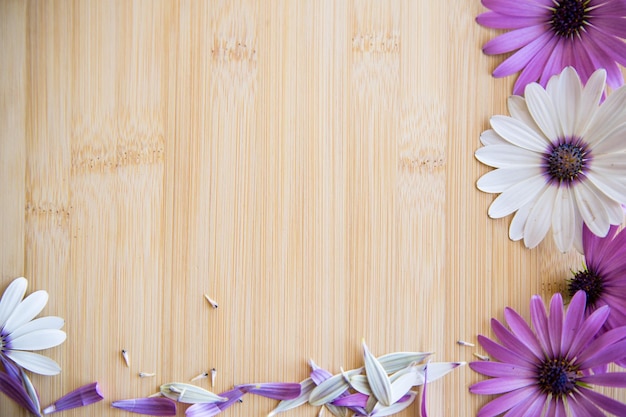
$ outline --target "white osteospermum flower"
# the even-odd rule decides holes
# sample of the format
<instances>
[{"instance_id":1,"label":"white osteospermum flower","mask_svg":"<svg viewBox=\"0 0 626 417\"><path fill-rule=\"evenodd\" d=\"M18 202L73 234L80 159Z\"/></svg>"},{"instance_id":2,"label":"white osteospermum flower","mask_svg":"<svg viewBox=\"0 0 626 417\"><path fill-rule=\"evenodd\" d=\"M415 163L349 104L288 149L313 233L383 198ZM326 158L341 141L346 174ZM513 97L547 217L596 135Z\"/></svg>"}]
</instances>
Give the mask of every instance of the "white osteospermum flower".
<instances>
[{"instance_id":1,"label":"white osteospermum flower","mask_svg":"<svg viewBox=\"0 0 626 417\"><path fill-rule=\"evenodd\" d=\"M568 67L562 73L551 78L544 90L537 82L526 86L525 97L513 96L509 98L508 105L511 116L493 116L490 121L492 128L482 133L481 141L484 146L476 151L475 156L479 161L496 169L482 176L477 183L478 189L490 193L501 193L490 205L488 215L493 218L502 218L516 211L510 226L509 235L512 240L524 239L525 246L532 249L542 241L551 227L558 249L566 253L573 245L582 252L582 227L583 221L593 233L601 237L608 233L610 225L620 225L624 217L621 205L626 203L626 86L616 90L599 106L605 88L606 72L602 70L595 71L584 88L574 68Z\"/></svg>"},{"instance_id":2,"label":"white osteospermum flower","mask_svg":"<svg viewBox=\"0 0 626 417\"><path fill-rule=\"evenodd\" d=\"M10 283L0 300L0 358L4 361L8 360L23 368L42 375L57 375L61 370L58 364L50 358L28 351L47 349L61 344L66 338L66 333L60 330L64 323L63 318L51 316L43 317L33 320L42 310L46 305L48 298L47 292L42 290L34 292L24 299L27 283L26 278L20 277Z\"/></svg>"}]
</instances>

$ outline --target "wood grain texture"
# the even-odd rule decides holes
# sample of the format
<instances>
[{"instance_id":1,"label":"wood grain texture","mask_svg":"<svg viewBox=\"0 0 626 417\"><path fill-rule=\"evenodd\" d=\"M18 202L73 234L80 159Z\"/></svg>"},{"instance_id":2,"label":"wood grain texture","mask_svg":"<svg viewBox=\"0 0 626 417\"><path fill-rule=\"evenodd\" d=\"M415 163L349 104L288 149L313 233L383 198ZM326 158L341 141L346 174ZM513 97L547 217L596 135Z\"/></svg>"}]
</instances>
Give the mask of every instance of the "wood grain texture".
<instances>
[{"instance_id":1,"label":"wood grain texture","mask_svg":"<svg viewBox=\"0 0 626 417\"><path fill-rule=\"evenodd\" d=\"M478 192L474 183L487 169L472 157L491 114L504 114L514 78L495 79L489 74L502 58L482 55L481 45L496 34L473 21L483 9L479 1L255 0L169 1L0 1L0 191L4 201L0 223L0 291L16 276L26 275L31 289L47 289L51 298L43 314L65 317L68 341L44 353L60 362L64 372L54 377L33 377L44 405L82 384L99 381L106 401L65 415L126 416L110 407L110 401L153 394L162 382L185 381L213 367L218 371L215 388L205 379L199 385L219 392L241 382L300 381L307 376L309 357L333 372L361 365L362 337L376 354L406 350L435 351L435 361L471 361L479 348L457 346L456 339L476 342L476 334L491 335L488 322L510 305L528 317L530 295L550 296L582 261L578 254L560 254L549 238L533 251L507 239L510 219L490 220L486 213L493 196ZM465 367L428 387L431 416L470 416L489 399L468 394L468 385L482 378ZM252 396L226 412L233 416L266 415L276 402ZM2 396L1 416L25 415ZM307 406L288 412L290 416L313 416L317 410ZM220 304L214 311L202 296L207 293ZM119 352L128 349L131 368L126 367ZM626 400L623 390L606 390L620 400ZM157 373L154 379L139 379L140 371ZM401 415L418 415L417 405Z\"/></svg>"}]
</instances>

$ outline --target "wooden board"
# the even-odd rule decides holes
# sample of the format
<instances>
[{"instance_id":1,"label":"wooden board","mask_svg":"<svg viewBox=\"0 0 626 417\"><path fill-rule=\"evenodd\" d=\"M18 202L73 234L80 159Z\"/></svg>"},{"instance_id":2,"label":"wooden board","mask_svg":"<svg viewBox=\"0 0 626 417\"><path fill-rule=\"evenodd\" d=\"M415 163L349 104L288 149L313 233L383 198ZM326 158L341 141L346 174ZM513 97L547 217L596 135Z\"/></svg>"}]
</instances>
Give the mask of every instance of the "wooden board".
<instances>
[{"instance_id":1,"label":"wooden board","mask_svg":"<svg viewBox=\"0 0 626 417\"><path fill-rule=\"evenodd\" d=\"M109 406L112 400L151 395L162 382L185 381L214 366L218 371L215 388L206 379L199 384L217 392L242 382L299 381L307 377L309 357L333 372L360 366L362 337L376 354L405 350L435 351L435 361L471 361L480 349L458 346L457 339L475 342L477 333L491 335L488 322L510 305L528 317L530 295L549 297L580 264L580 256L559 253L550 238L533 251L507 239L510 219L490 220L486 213L493 196L478 192L474 183L487 169L472 156L491 115L504 114L514 78L495 79L489 74L502 58L482 55L481 45L497 33L477 26L474 19L483 9L479 1L315 1L49 1L0 1L0 188L3 204L0 220L0 291L16 276L27 276L30 288L47 290L51 298L43 314L65 317L66 343L44 352L62 365L63 373L54 377L33 377L44 405L79 385L98 380L106 397L104 402L63 415L124 416ZM429 387L428 408L433 416L470 416L489 399L470 395L467 386L482 378L465 366ZM226 411L229 416L264 416L277 402L248 396L245 402ZM25 415L2 396L1 416ZM318 410L306 405L285 415L314 416ZM203 297L206 292L220 304L214 311ZM131 367L125 367L119 350L128 349ZM138 371L155 372L156 378L139 379ZM402 415L419 415L417 405ZM625 393L606 390L623 401Z\"/></svg>"}]
</instances>

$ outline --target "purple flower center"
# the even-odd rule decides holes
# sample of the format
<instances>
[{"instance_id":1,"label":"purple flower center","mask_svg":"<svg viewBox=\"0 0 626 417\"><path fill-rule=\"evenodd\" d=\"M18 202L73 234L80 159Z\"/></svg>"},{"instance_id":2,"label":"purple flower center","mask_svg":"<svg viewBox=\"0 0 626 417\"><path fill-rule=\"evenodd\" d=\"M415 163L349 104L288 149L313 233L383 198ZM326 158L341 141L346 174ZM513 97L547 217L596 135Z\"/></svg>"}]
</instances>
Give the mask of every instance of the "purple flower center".
<instances>
[{"instance_id":1,"label":"purple flower center","mask_svg":"<svg viewBox=\"0 0 626 417\"><path fill-rule=\"evenodd\" d=\"M569 362L562 358L556 358L554 359L546 359L538 368L538 385L541 390L547 394L551 394L554 396L566 396L575 389L575 383L576 371L573 366Z\"/></svg>"},{"instance_id":2,"label":"purple flower center","mask_svg":"<svg viewBox=\"0 0 626 417\"><path fill-rule=\"evenodd\" d=\"M589 155L586 149L586 145L577 140L573 141L567 140L551 147L545 155L545 166L549 177L554 181L560 183L564 182L568 184L573 182L584 172Z\"/></svg>"},{"instance_id":3,"label":"purple flower center","mask_svg":"<svg viewBox=\"0 0 626 417\"><path fill-rule=\"evenodd\" d=\"M555 9L553 9L551 18L549 22L555 34L568 38L578 34L585 23L586 11L586 5L589 0L561 0L557 2Z\"/></svg>"},{"instance_id":4,"label":"purple flower center","mask_svg":"<svg viewBox=\"0 0 626 417\"><path fill-rule=\"evenodd\" d=\"M587 298L586 305L592 307L593 307L600 298L603 293L604 287L602 277L593 271L588 269L584 269L575 273L573 278L568 282L568 292L571 297L578 291L581 290L585 291Z\"/></svg>"}]
</instances>

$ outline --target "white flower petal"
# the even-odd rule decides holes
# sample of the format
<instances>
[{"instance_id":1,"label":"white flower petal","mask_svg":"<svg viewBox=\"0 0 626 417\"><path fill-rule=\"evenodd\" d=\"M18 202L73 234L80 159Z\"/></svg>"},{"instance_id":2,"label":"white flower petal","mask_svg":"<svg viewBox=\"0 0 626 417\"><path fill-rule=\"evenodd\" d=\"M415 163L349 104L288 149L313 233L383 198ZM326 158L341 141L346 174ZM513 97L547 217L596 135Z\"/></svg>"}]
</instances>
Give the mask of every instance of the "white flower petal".
<instances>
[{"instance_id":1,"label":"white flower petal","mask_svg":"<svg viewBox=\"0 0 626 417\"><path fill-rule=\"evenodd\" d=\"M626 204L626 184L622 179L620 182L619 177L611 176L612 172L600 169L595 169L590 171L586 175L587 179L592 183L604 194L613 200L621 204Z\"/></svg>"},{"instance_id":2,"label":"white flower petal","mask_svg":"<svg viewBox=\"0 0 626 417\"><path fill-rule=\"evenodd\" d=\"M546 137L552 142L556 142L558 139L563 137L563 134L554 105L550 97L544 89L538 83L529 83L525 89L525 98L530 113L537 124Z\"/></svg>"},{"instance_id":3,"label":"white flower petal","mask_svg":"<svg viewBox=\"0 0 626 417\"><path fill-rule=\"evenodd\" d=\"M509 230L509 238L514 241L518 241L522 239L524 235L524 228L529 214L532 207L532 200L530 202L519 208L513 218Z\"/></svg>"},{"instance_id":4,"label":"white flower petal","mask_svg":"<svg viewBox=\"0 0 626 417\"><path fill-rule=\"evenodd\" d=\"M475 157L482 163L496 168L500 168L510 166L526 167L530 166L532 167L541 165L543 158L541 154L523 149L513 145L505 144L499 145L491 145L480 148L475 152Z\"/></svg>"},{"instance_id":5,"label":"white flower petal","mask_svg":"<svg viewBox=\"0 0 626 417\"><path fill-rule=\"evenodd\" d=\"M6 289L0 301L0 329L2 329L5 323L24 296L27 286L27 280L23 277L19 277L12 281Z\"/></svg>"},{"instance_id":6,"label":"white flower petal","mask_svg":"<svg viewBox=\"0 0 626 417\"><path fill-rule=\"evenodd\" d=\"M490 121L492 127L497 134L512 144L528 150L540 153L546 152L549 144L548 140L522 122L514 118L505 116L493 116Z\"/></svg>"},{"instance_id":7,"label":"white flower petal","mask_svg":"<svg viewBox=\"0 0 626 417\"><path fill-rule=\"evenodd\" d=\"M499 218L507 216L534 199L548 186L544 175L536 175L525 180L511 187L498 196L493 202L489 208L488 215L493 218Z\"/></svg>"},{"instance_id":8,"label":"white flower petal","mask_svg":"<svg viewBox=\"0 0 626 417\"><path fill-rule=\"evenodd\" d=\"M48 300L48 293L43 290L32 293L27 297L15 308L5 324L4 329L6 333L11 333L24 324L28 322L40 313L45 306Z\"/></svg>"},{"instance_id":9,"label":"white flower petal","mask_svg":"<svg viewBox=\"0 0 626 417\"><path fill-rule=\"evenodd\" d=\"M588 127L595 117L599 107L600 98L601 98L605 87L606 75L606 71L602 70L598 70L593 73L583 89L577 114L575 132L580 137L584 137Z\"/></svg>"},{"instance_id":10,"label":"white flower petal","mask_svg":"<svg viewBox=\"0 0 626 417\"><path fill-rule=\"evenodd\" d=\"M388 374L391 374L401 370L407 367L411 364L420 362L432 355L432 352L395 352L383 355L377 358L380 363Z\"/></svg>"},{"instance_id":11,"label":"white flower petal","mask_svg":"<svg viewBox=\"0 0 626 417\"><path fill-rule=\"evenodd\" d=\"M483 175L477 182L477 188L483 192L492 193L499 193L504 191L517 183L522 181L527 178L541 174L541 168L537 167L526 167L522 168L514 167L507 167L505 168L495 169Z\"/></svg>"},{"instance_id":12,"label":"white flower petal","mask_svg":"<svg viewBox=\"0 0 626 417\"><path fill-rule=\"evenodd\" d=\"M427 381L429 384L444 376L452 371L458 367L463 366L467 363L463 362L435 362L425 365L421 365L416 368L422 372L422 374L427 365Z\"/></svg>"},{"instance_id":13,"label":"white flower petal","mask_svg":"<svg viewBox=\"0 0 626 417\"><path fill-rule=\"evenodd\" d=\"M600 237L604 237L608 232L610 225L608 219L608 214L601 201L589 187L583 182L582 182L573 187L573 191L578 209L587 227L595 234Z\"/></svg>"},{"instance_id":14,"label":"white flower petal","mask_svg":"<svg viewBox=\"0 0 626 417\"><path fill-rule=\"evenodd\" d=\"M401 402L397 402L389 406L384 406L379 403L373 408L371 415L373 417L383 417L393 415L398 413L402 411L411 405L414 401L416 397L417 393L413 391L409 392L410 398L406 401Z\"/></svg>"},{"instance_id":15,"label":"white flower petal","mask_svg":"<svg viewBox=\"0 0 626 417\"><path fill-rule=\"evenodd\" d=\"M354 375L349 379L349 383L352 388L356 391L362 394L369 395L373 394L366 375Z\"/></svg>"},{"instance_id":16,"label":"white flower petal","mask_svg":"<svg viewBox=\"0 0 626 417\"><path fill-rule=\"evenodd\" d=\"M372 355L364 341L362 342L366 375L373 394L379 402L386 406L391 405L392 392L390 380L386 372L376 357Z\"/></svg>"},{"instance_id":17,"label":"white flower petal","mask_svg":"<svg viewBox=\"0 0 626 417\"><path fill-rule=\"evenodd\" d=\"M602 154L609 153L622 152L626 150L626 122L616 126L613 130L609 132L602 138L597 137L594 145L591 147L592 153L597 153ZM626 158L626 154L622 156Z\"/></svg>"},{"instance_id":18,"label":"white flower petal","mask_svg":"<svg viewBox=\"0 0 626 417\"><path fill-rule=\"evenodd\" d=\"M620 152L621 153L616 153L596 155L593 156L592 166L592 170L597 168L601 168L606 170L610 170L621 175L626 175L626 153Z\"/></svg>"},{"instance_id":19,"label":"white flower petal","mask_svg":"<svg viewBox=\"0 0 626 417\"><path fill-rule=\"evenodd\" d=\"M497 144L510 144L506 140L502 138L492 129L489 129L481 133L480 140L483 146L485 146Z\"/></svg>"},{"instance_id":20,"label":"white flower petal","mask_svg":"<svg viewBox=\"0 0 626 417\"><path fill-rule=\"evenodd\" d=\"M563 71L558 79L558 84L555 93L551 95L555 103L555 107L560 121L563 134L565 138L571 138L575 135L576 121L582 93L582 88L580 80L575 70L571 67L567 67Z\"/></svg>"},{"instance_id":21,"label":"white flower petal","mask_svg":"<svg viewBox=\"0 0 626 417\"><path fill-rule=\"evenodd\" d=\"M584 136L584 140L593 147L598 142L605 137L618 126L624 123L626 116L626 87L622 87L611 94L607 98L597 111L596 115L590 124Z\"/></svg>"},{"instance_id":22,"label":"white flower petal","mask_svg":"<svg viewBox=\"0 0 626 417\"><path fill-rule=\"evenodd\" d=\"M539 127L528 110L527 104L525 99L520 96L514 95L509 97L507 102L509 111L512 117L520 121L539 134L541 131Z\"/></svg>"},{"instance_id":23,"label":"white flower petal","mask_svg":"<svg viewBox=\"0 0 626 417\"><path fill-rule=\"evenodd\" d=\"M535 202L528 216L524 229L524 243L527 248L534 248L544 239L551 225L552 214L557 187L553 186L548 186Z\"/></svg>"},{"instance_id":24,"label":"white flower petal","mask_svg":"<svg viewBox=\"0 0 626 417\"><path fill-rule=\"evenodd\" d=\"M57 346L64 342L66 338L66 333L60 330L50 329L44 329L27 333L14 339L10 337L10 348L20 350L42 350Z\"/></svg>"},{"instance_id":25,"label":"white flower petal","mask_svg":"<svg viewBox=\"0 0 626 417\"><path fill-rule=\"evenodd\" d=\"M575 221L575 204L569 187L559 187L555 199L552 217L552 227L554 240L559 250L564 253L570 250L573 244L576 234L575 228L580 226Z\"/></svg>"},{"instance_id":26,"label":"white flower petal","mask_svg":"<svg viewBox=\"0 0 626 417\"><path fill-rule=\"evenodd\" d=\"M174 382L161 385L160 390L161 394L166 397L179 402L192 404L201 403L217 403L227 401L228 398L220 396L212 392L191 384Z\"/></svg>"},{"instance_id":27,"label":"white flower petal","mask_svg":"<svg viewBox=\"0 0 626 417\"><path fill-rule=\"evenodd\" d=\"M43 375L51 376L60 373L61 369L55 361L45 356L36 353L24 351L11 350L3 352L18 365L32 372Z\"/></svg>"},{"instance_id":28,"label":"white flower petal","mask_svg":"<svg viewBox=\"0 0 626 417\"><path fill-rule=\"evenodd\" d=\"M415 367L411 367L410 371L402 373L401 375L394 379L391 385L392 395L390 404L396 403L399 399L406 395L413 386L418 384L421 381L423 381L423 376L421 379L418 371Z\"/></svg>"},{"instance_id":29,"label":"white flower petal","mask_svg":"<svg viewBox=\"0 0 626 417\"><path fill-rule=\"evenodd\" d=\"M50 329L59 329L64 326L64 321L62 318L54 316L46 316L31 321L21 326L13 332L11 334L11 338L14 339L19 337L23 335L37 330Z\"/></svg>"},{"instance_id":30,"label":"white flower petal","mask_svg":"<svg viewBox=\"0 0 626 417\"><path fill-rule=\"evenodd\" d=\"M575 203L574 210L575 215L574 219L575 228L574 247L576 251L582 254L584 253L583 242L583 220L579 210Z\"/></svg>"},{"instance_id":31,"label":"white flower petal","mask_svg":"<svg viewBox=\"0 0 626 417\"><path fill-rule=\"evenodd\" d=\"M309 399L309 403L314 406L320 406L335 399L350 387L350 386L344 375L340 373L328 378L312 390ZM359 370L351 370L344 373L351 377L361 371Z\"/></svg>"}]
</instances>

